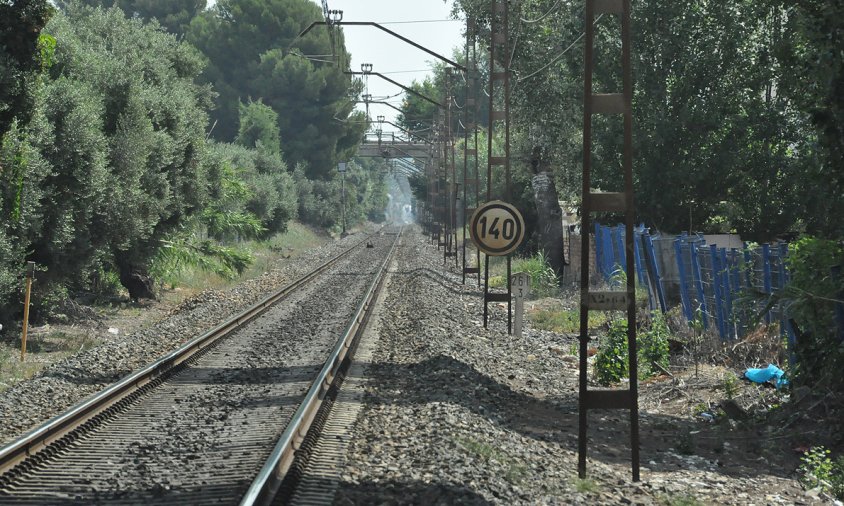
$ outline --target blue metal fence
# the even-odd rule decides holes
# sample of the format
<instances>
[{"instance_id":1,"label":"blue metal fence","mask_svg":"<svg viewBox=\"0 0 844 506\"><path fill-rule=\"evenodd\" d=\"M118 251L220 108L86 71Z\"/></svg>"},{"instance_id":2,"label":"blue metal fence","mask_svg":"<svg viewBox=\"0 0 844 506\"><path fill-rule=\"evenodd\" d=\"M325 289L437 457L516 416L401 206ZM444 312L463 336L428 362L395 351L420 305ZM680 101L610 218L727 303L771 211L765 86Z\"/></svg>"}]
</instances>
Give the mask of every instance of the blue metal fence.
<instances>
[{"instance_id":1,"label":"blue metal fence","mask_svg":"<svg viewBox=\"0 0 844 506\"><path fill-rule=\"evenodd\" d=\"M634 251L637 282L647 290L650 309L665 312L676 302L669 297L669 292L680 306L686 319L691 322L699 317L704 328L716 330L722 340L734 339L746 334L755 316L767 308L764 317L766 322L779 321L781 330L793 344L795 336L780 305L767 307L773 295L784 287L788 281L786 262L789 246L785 243L765 244L749 247L746 243L742 249L720 248L713 244L707 244L702 236L683 233L673 238L673 248L655 248L655 242L672 241L659 235L653 235L641 224L634 232ZM626 269L623 226L611 227L595 224L596 266L606 281L610 282L617 271ZM677 274L669 283L662 270L667 267Z\"/></svg>"}]
</instances>

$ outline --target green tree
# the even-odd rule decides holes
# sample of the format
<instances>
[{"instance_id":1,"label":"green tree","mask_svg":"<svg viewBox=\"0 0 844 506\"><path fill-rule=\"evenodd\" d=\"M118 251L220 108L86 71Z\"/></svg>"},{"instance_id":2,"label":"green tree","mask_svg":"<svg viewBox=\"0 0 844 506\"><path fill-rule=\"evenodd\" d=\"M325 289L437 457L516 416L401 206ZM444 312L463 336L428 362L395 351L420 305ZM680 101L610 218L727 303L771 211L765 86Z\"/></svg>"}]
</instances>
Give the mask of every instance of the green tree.
<instances>
[{"instance_id":1,"label":"green tree","mask_svg":"<svg viewBox=\"0 0 844 506\"><path fill-rule=\"evenodd\" d=\"M54 11L47 0L0 0L0 139L8 131L15 118L23 125L27 125L34 106L33 81L43 62L39 45L41 31Z\"/></svg>"},{"instance_id":2,"label":"green tree","mask_svg":"<svg viewBox=\"0 0 844 506\"><path fill-rule=\"evenodd\" d=\"M782 25L781 36L775 40L775 55L779 58L782 75L777 90L787 97L807 119L812 133L799 148L801 155L811 160L801 174L802 187L808 189L799 197L806 205L801 216L810 231L826 237L837 238L844 237L844 225L838 217L844 215L844 55L840 52L844 42L844 6L842 2L819 0L803 0L796 2L772 1L783 13L777 21Z\"/></svg>"},{"instance_id":3,"label":"green tree","mask_svg":"<svg viewBox=\"0 0 844 506\"><path fill-rule=\"evenodd\" d=\"M355 84L342 71L344 65L312 61L307 55L335 54L338 62L348 62L341 31L336 31L332 38L323 27L312 30L305 37L296 38L311 22L322 19L322 13L317 5L307 0L223 0L193 20L187 38L204 52L209 61L204 77L206 82L213 83L219 95L213 117L217 121L212 135L221 140L231 140L237 136L239 104L251 98L258 99L278 113L282 149L286 162L292 166L306 161L310 177L329 177L337 159L347 159L359 142L365 127L353 113L354 105L348 95L356 91Z\"/></svg>"},{"instance_id":4,"label":"green tree","mask_svg":"<svg viewBox=\"0 0 844 506\"><path fill-rule=\"evenodd\" d=\"M57 282L84 279L104 258L113 263L133 297L151 295L151 283L146 272L147 263L169 231L176 229L185 218L202 208L207 191L203 170L204 134L208 119L204 111L211 99L208 89L193 83L202 66L200 55L191 47L137 20L127 20L117 8L106 11L72 5L65 15L55 16L46 29L58 40L54 60L44 87L40 115L32 129L30 167L44 163L51 169L45 173L32 171L26 175L25 191L40 195L36 206L38 226L27 239L34 261L50 268L42 279Z\"/></svg>"},{"instance_id":5,"label":"green tree","mask_svg":"<svg viewBox=\"0 0 844 506\"><path fill-rule=\"evenodd\" d=\"M638 218L667 231L688 229L691 209L694 229L712 231L734 228L750 239L765 240L790 229L799 230L801 217L806 218L805 196L811 189L804 178L812 163L812 140L792 101L778 91L787 75L771 50L783 36L784 9L769 2L740 1L729 4L704 0L681 4L658 0L646 0L633 6L634 146L634 173ZM583 30L582 6L547 0L514 3L511 18L513 147L516 158L527 158L536 147L543 154L539 163L553 168L563 199L579 196L582 152ZM621 190L621 122L615 118L593 117L593 187L608 191ZM594 92L620 92L619 17L606 14L596 21ZM488 39L488 3L480 0L460 0L460 7L480 19L481 34Z\"/></svg>"},{"instance_id":6,"label":"green tree","mask_svg":"<svg viewBox=\"0 0 844 506\"><path fill-rule=\"evenodd\" d=\"M239 130L236 139L237 144L247 147L255 147L259 145L271 153L280 154L280 133L278 125L278 114L270 107L265 105L260 101L254 102L250 100L247 104L240 104Z\"/></svg>"},{"instance_id":7,"label":"green tree","mask_svg":"<svg viewBox=\"0 0 844 506\"><path fill-rule=\"evenodd\" d=\"M118 7L130 18L137 17L147 21L155 19L168 31L175 34L183 34L194 17L205 9L207 0L78 0L87 5L106 8ZM60 0L56 3L64 8L68 7L73 1Z\"/></svg>"}]
</instances>

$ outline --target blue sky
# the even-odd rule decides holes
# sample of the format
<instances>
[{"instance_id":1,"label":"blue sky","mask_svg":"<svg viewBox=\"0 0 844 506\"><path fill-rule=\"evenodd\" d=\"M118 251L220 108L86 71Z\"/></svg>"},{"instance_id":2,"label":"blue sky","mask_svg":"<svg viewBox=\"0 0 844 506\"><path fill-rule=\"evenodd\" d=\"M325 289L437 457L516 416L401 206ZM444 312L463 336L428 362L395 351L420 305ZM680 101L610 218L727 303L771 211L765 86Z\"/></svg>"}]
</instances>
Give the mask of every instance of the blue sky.
<instances>
[{"instance_id":1,"label":"blue sky","mask_svg":"<svg viewBox=\"0 0 844 506\"><path fill-rule=\"evenodd\" d=\"M453 1L428 0L328 0L329 9L343 10L343 21L374 21L435 52L451 58L454 47L463 47L463 22L449 19ZM413 79L421 80L430 73L429 68L433 57L373 27L344 27L347 47L352 56L351 68L359 72L361 63L373 63L373 71L383 73L402 84L409 85ZM377 77L371 77L369 81L369 93L376 97L390 96L400 93L401 89ZM372 118L383 115L392 120L398 113L391 108L381 105L372 105L370 112ZM398 107L403 95L387 100ZM414 21L429 21L420 23Z\"/></svg>"}]
</instances>

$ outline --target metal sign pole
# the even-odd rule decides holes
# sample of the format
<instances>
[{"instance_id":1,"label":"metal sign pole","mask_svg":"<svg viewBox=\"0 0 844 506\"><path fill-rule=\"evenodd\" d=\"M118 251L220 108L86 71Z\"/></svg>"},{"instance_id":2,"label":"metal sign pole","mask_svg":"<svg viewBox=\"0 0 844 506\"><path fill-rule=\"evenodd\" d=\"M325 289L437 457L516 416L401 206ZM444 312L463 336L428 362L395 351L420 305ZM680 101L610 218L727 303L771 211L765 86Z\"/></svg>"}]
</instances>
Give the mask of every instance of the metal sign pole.
<instances>
[{"instance_id":1,"label":"metal sign pole","mask_svg":"<svg viewBox=\"0 0 844 506\"><path fill-rule=\"evenodd\" d=\"M467 259L468 237L467 228L467 221L478 206L479 200L478 196L479 190L477 151L477 129L476 124L477 114L477 67L475 33L475 21L467 16L466 50L466 67L467 65L464 109L463 190L463 214L462 218L463 240L462 248L463 268L462 281L465 285L467 274L477 274L478 286L480 286L480 251L476 250L477 266L471 266L471 259ZM469 189L470 185L474 190L473 208L469 206ZM469 156L473 158L473 177L470 177L469 166ZM474 140L473 148L469 148L470 138Z\"/></svg>"},{"instance_id":2,"label":"metal sign pole","mask_svg":"<svg viewBox=\"0 0 844 506\"><path fill-rule=\"evenodd\" d=\"M489 122L488 129L487 201L492 200L492 167L503 167L505 174L505 185L504 199L509 202L511 197L509 124L510 76L508 43L509 23L508 0L491 0L491 22L489 105ZM507 302L508 333L512 333L512 300L510 283L507 283L507 293L490 293L489 288L489 256L485 255L484 280L484 327L488 326L488 306L490 302ZM503 130L504 136L503 156L494 156L493 140L497 122ZM503 88L503 101L501 109L496 109L495 99L498 88ZM511 256L507 254L507 281L511 275Z\"/></svg>"},{"instance_id":3,"label":"metal sign pole","mask_svg":"<svg viewBox=\"0 0 844 506\"><path fill-rule=\"evenodd\" d=\"M30 299L32 282L34 275L35 267L35 263L29 260L27 264L24 309L22 328L21 351L20 360L22 363L25 359L27 340Z\"/></svg>"},{"instance_id":4,"label":"metal sign pole","mask_svg":"<svg viewBox=\"0 0 844 506\"><path fill-rule=\"evenodd\" d=\"M637 368L634 244L633 237L634 212L632 166L632 97L630 13L630 0L586 0L586 27L585 48L583 157L581 287L580 318L578 475L583 479L586 475L588 409L630 409L630 437L633 481L639 481L638 383ZM612 390L588 390L587 378L588 314L590 310L627 311L627 330L629 365L629 388ZM625 291L589 292L590 280L589 263L591 216L595 212L625 213L625 240L627 285ZM624 191L619 193L593 193L591 187L592 117L596 114L623 114L624 144L623 155ZM596 14L615 14L621 17L623 93L592 94L594 27Z\"/></svg>"}]
</instances>

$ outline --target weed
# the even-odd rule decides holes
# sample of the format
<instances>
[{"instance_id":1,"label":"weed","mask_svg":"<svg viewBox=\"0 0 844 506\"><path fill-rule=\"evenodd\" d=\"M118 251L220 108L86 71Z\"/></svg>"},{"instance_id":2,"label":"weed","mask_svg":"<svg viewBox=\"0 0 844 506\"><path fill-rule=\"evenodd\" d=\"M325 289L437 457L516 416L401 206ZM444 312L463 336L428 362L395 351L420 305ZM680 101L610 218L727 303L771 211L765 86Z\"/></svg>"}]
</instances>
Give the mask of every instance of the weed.
<instances>
[{"instance_id":1,"label":"weed","mask_svg":"<svg viewBox=\"0 0 844 506\"><path fill-rule=\"evenodd\" d=\"M575 479L574 484L577 491L581 493L597 492L599 490L599 486L597 482L591 479L587 478L582 479L578 478L579 479Z\"/></svg>"},{"instance_id":2,"label":"weed","mask_svg":"<svg viewBox=\"0 0 844 506\"><path fill-rule=\"evenodd\" d=\"M580 315L578 310L572 309L549 310L543 309L531 311L528 316L534 328L564 334L579 333L580 327ZM589 316L588 325L589 329L597 329L606 324L607 318L605 313L590 312Z\"/></svg>"},{"instance_id":3,"label":"weed","mask_svg":"<svg viewBox=\"0 0 844 506\"><path fill-rule=\"evenodd\" d=\"M558 279L543 253L541 252L531 257L517 259L514 263L512 268L513 272L526 272L530 275L531 283L531 293L536 297L545 297L550 296L557 292L559 284Z\"/></svg>"},{"instance_id":4,"label":"weed","mask_svg":"<svg viewBox=\"0 0 844 506\"><path fill-rule=\"evenodd\" d=\"M601 343L600 349L596 356L595 367L596 375L599 382L605 385L619 382L623 376L627 374L628 366L627 320L618 319L611 322L606 337Z\"/></svg>"},{"instance_id":5,"label":"weed","mask_svg":"<svg viewBox=\"0 0 844 506\"><path fill-rule=\"evenodd\" d=\"M831 451L822 446L816 446L805 452L801 460L801 464L797 471L800 475L799 480L804 487L808 489L819 488L823 491L829 492L838 499L844 499L844 454L833 461L830 456Z\"/></svg>"},{"instance_id":6,"label":"weed","mask_svg":"<svg viewBox=\"0 0 844 506\"><path fill-rule=\"evenodd\" d=\"M724 378L724 385L723 385L726 397L728 400L732 400L738 391L738 387L739 385L737 377L734 374L730 373Z\"/></svg>"},{"instance_id":7,"label":"weed","mask_svg":"<svg viewBox=\"0 0 844 506\"><path fill-rule=\"evenodd\" d=\"M668 340L671 334L664 317L660 311L653 311L648 328L641 332L637 339L638 353L640 364L640 379L659 374L661 370L669 368L669 347Z\"/></svg>"},{"instance_id":8,"label":"weed","mask_svg":"<svg viewBox=\"0 0 844 506\"><path fill-rule=\"evenodd\" d=\"M669 351L668 340L670 333L664 318L659 311L654 311L649 326L641 330L637 338L637 351L639 366L639 378L643 379L659 373L661 368L667 369L669 362ZM607 385L620 381L628 372L627 320L618 319L611 322L606 338L602 342L595 363L597 379L603 384Z\"/></svg>"}]
</instances>

